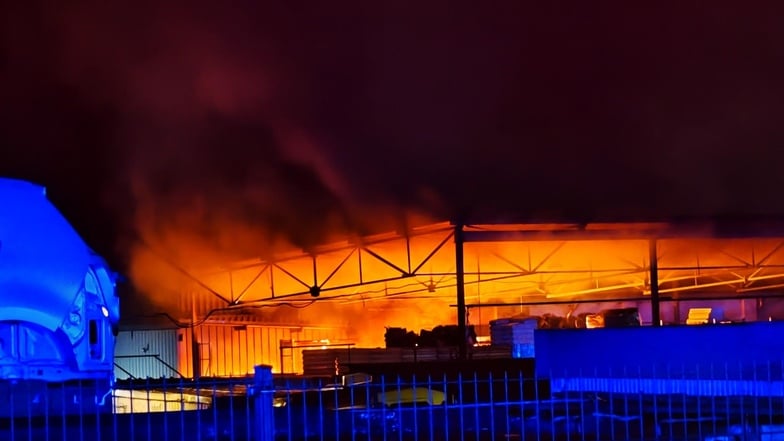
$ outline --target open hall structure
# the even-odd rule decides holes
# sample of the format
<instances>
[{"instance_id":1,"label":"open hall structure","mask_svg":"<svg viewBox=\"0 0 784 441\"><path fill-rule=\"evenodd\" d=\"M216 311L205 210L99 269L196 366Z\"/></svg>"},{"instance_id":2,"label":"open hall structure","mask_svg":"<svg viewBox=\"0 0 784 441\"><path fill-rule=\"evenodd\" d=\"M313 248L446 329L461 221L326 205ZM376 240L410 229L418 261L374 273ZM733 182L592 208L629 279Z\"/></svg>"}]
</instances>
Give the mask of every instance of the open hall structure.
<instances>
[{"instance_id":1,"label":"open hall structure","mask_svg":"<svg viewBox=\"0 0 784 441\"><path fill-rule=\"evenodd\" d=\"M342 242L263 259L230 262L219 268L185 268L178 310L164 311L186 325L170 330L122 332L118 348L118 364L129 374L146 344L146 354L160 354L161 375L204 376L239 376L252 373L256 364L272 364L274 372L302 372L302 348L384 348L385 329L396 326L417 332L443 325L457 325L461 333L472 326L480 342L488 341L491 322L502 319L549 315L567 318L617 308L637 308L643 326L685 325L691 309L708 308L715 323L784 320L784 220L686 221L643 223L462 224L446 222L377 235L349 238ZM151 332L168 333L172 338L141 337ZM463 344L456 357L470 356L471 348Z\"/></svg>"}]
</instances>

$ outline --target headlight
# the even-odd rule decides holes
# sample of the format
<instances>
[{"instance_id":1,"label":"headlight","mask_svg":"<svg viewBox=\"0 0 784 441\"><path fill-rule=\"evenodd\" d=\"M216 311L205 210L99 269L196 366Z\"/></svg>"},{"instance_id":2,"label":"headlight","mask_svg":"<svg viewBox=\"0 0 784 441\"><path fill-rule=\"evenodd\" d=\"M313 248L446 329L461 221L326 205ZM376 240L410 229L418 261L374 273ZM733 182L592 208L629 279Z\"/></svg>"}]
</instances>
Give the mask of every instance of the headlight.
<instances>
[{"instance_id":1,"label":"headlight","mask_svg":"<svg viewBox=\"0 0 784 441\"><path fill-rule=\"evenodd\" d=\"M81 313L82 312L77 309L75 309L70 312L68 317L69 325L71 325L75 327L77 327L81 326Z\"/></svg>"},{"instance_id":2,"label":"headlight","mask_svg":"<svg viewBox=\"0 0 784 441\"><path fill-rule=\"evenodd\" d=\"M84 333L84 325L83 327L84 314L85 296L84 292L80 290L80 291L70 308L61 326L63 330L72 342L74 342L81 338Z\"/></svg>"},{"instance_id":3,"label":"headlight","mask_svg":"<svg viewBox=\"0 0 784 441\"><path fill-rule=\"evenodd\" d=\"M108 318L109 314L109 313L108 309L104 306L102 304L101 309L102 315L106 318Z\"/></svg>"}]
</instances>

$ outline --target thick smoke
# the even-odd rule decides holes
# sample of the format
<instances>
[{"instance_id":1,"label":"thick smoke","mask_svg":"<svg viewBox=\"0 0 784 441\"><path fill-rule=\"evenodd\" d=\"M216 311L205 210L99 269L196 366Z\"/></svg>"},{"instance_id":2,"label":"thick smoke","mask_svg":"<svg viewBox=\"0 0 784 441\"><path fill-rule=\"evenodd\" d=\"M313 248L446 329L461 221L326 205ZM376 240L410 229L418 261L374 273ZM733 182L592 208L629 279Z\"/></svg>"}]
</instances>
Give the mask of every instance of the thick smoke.
<instances>
[{"instance_id":1,"label":"thick smoke","mask_svg":"<svg viewBox=\"0 0 784 441\"><path fill-rule=\"evenodd\" d=\"M414 213L429 220L462 216L485 220L617 218L625 219L733 213L784 213L775 189L784 184L777 168L781 139L778 106L784 96L780 80L784 67L779 54L783 33L774 10L691 9L681 4L677 10L603 9L591 4L559 10L506 1L483 7L439 4L407 6L398 2L275 6L254 3L210 8L170 3L35 5L30 1L1 13L0 91L2 127L1 173L41 182L85 236L129 274L138 289L147 293L163 285L152 268L167 266L147 259L161 254L178 265L201 265L272 253L282 248L307 248L348 232L359 233L398 228Z\"/></svg>"}]
</instances>

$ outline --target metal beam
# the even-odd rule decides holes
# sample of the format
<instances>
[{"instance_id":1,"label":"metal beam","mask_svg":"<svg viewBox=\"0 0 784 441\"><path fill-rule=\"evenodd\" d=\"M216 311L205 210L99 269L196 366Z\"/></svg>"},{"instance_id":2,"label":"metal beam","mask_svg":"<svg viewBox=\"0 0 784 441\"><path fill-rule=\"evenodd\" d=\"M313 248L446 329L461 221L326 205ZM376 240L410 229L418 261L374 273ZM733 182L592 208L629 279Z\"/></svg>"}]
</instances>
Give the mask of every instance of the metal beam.
<instances>
[{"instance_id":1,"label":"metal beam","mask_svg":"<svg viewBox=\"0 0 784 441\"><path fill-rule=\"evenodd\" d=\"M501 307L518 306L555 305L560 305L596 303L638 302L650 300L647 296L640 296L638 297L626 297L602 299L597 299L579 300L575 299L569 300L536 300L519 302L499 303L495 303L467 304L466 307L470 308ZM663 300L671 300L669 297ZM456 305L450 305L450 307L454 307Z\"/></svg>"},{"instance_id":2,"label":"metal beam","mask_svg":"<svg viewBox=\"0 0 784 441\"><path fill-rule=\"evenodd\" d=\"M695 239L700 238L728 239L735 238L779 238L784 237L784 224L766 225L759 225L740 223L733 224L687 224L683 225L675 224L664 227L636 228L631 223L628 228L607 229L603 228L591 229L589 225L587 228L571 228L547 230L484 230L480 231L470 230L464 232L464 242L490 242L537 241L624 240L674 239L679 238Z\"/></svg>"},{"instance_id":3,"label":"metal beam","mask_svg":"<svg viewBox=\"0 0 784 441\"><path fill-rule=\"evenodd\" d=\"M234 304L240 303L245 295L253 284L261 277L266 270L271 267L268 265L264 265L262 268L253 278L241 291L236 299L234 299Z\"/></svg>"},{"instance_id":4,"label":"metal beam","mask_svg":"<svg viewBox=\"0 0 784 441\"><path fill-rule=\"evenodd\" d=\"M660 233L657 231L624 233L612 231L574 230L557 231L468 231L464 232L464 242L504 242L527 241L569 241L592 240L646 240Z\"/></svg>"},{"instance_id":5,"label":"metal beam","mask_svg":"<svg viewBox=\"0 0 784 441\"><path fill-rule=\"evenodd\" d=\"M459 356L461 360L465 360L467 355L467 344L466 337L467 333L466 322L466 314L464 276L464 252L463 248L464 236L463 225L458 222L455 226L454 241L455 245L456 281L457 303L458 332L460 336Z\"/></svg>"},{"instance_id":6,"label":"metal beam","mask_svg":"<svg viewBox=\"0 0 784 441\"><path fill-rule=\"evenodd\" d=\"M660 326L660 306L658 272L658 266L657 243L656 239L651 239L649 243L650 281L651 293L651 300L652 326Z\"/></svg>"}]
</instances>

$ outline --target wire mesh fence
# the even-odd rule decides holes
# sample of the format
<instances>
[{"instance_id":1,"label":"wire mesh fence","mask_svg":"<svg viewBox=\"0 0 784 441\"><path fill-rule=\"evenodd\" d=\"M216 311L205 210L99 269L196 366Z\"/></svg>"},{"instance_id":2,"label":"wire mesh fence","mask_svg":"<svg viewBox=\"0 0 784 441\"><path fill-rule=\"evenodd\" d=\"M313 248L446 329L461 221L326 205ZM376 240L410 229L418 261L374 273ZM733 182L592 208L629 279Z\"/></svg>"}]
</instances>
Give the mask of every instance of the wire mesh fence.
<instances>
[{"instance_id":1,"label":"wire mesh fence","mask_svg":"<svg viewBox=\"0 0 784 441\"><path fill-rule=\"evenodd\" d=\"M271 381L271 372L260 368L256 378L177 380L136 380L117 383L109 395L102 395L89 384L3 383L0 387L0 439L7 440L348 440L748 440L784 440L784 362L722 363L707 367L673 363L659 370L625 369L532 373L533 371L498 369L470 372L454 370L447 373L380 375L351 374L337 378L278 377L272 382L259 382L259 374Z\"/></svg>"}]
</instances>

